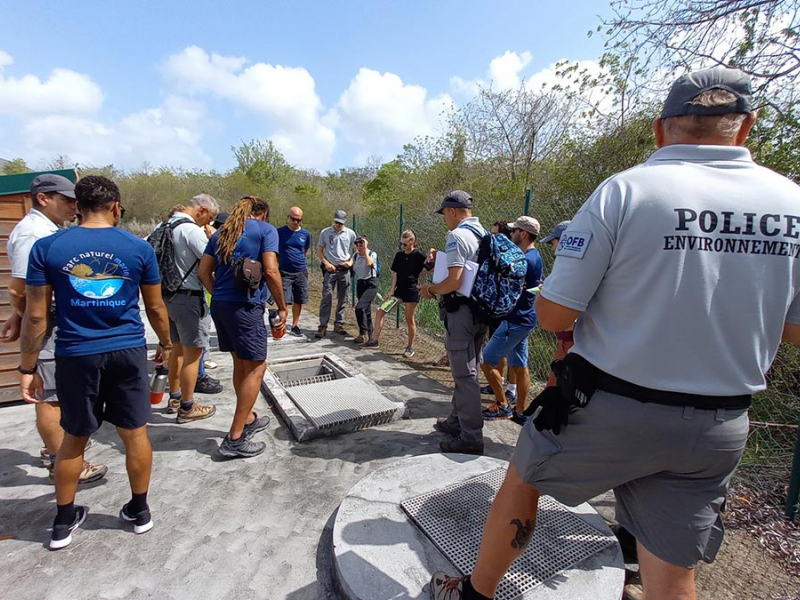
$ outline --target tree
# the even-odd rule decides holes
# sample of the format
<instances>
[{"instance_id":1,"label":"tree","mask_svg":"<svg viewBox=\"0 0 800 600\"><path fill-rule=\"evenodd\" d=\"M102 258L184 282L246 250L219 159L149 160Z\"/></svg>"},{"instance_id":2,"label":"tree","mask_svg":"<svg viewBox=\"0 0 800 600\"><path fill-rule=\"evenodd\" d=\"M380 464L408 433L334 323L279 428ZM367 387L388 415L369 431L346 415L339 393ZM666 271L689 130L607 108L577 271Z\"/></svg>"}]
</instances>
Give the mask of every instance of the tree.
<instances>
[{"instance_id":1,"label":"tree","mask_svg":"<svg viewBox=\"0 0 800 600\"><path fill-rule=\"evenodd\" d=\"M3 166L2 174L6 175L10 175L26 173L32 171L27 165L23 158L17 158L9 161Z\"/></svg>"},{"instance_id":2,"label":"tree","mask_svg":"<svg viewBox=\"0 0 800 600\"><path fill-rule=\"evenodd\" d=\"M758 96L795 127L800 126L796 117L797 82L800 75L800 0L614 0L611 5L615 17L603 21L608 46L625 55L642 57L645 66L695 69L704 66L720 65L737 67L754 78L754 86Z\"/></svg>"},{"instance_id":3,"label":"tree","mask_svg":"<svg viewBox=\"0 0 800 600\"><path fill-rule=\"evenodd\" d=\"M245 174L252 182L271 185L276 184L280 185L287 184L292 177L293 169L270 139L266 141L255 139L248 142L244 142L238 147L231 147L238 164L237 170Z\"/></svg>"}]
</instances>

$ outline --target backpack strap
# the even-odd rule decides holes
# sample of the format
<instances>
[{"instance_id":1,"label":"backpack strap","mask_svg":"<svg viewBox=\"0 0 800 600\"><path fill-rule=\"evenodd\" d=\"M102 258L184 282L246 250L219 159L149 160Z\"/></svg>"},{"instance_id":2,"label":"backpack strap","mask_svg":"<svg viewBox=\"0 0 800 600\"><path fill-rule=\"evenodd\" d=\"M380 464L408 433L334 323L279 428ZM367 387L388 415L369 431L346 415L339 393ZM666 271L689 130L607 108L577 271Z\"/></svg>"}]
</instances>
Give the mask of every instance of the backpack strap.
<instances>
[{"instance_id":1,"label":"backpack strap","mask_svg":"<svg viewBox=\"0 0 800 600\"><path fill-rule=\"evenodd\" d=\"M478 231L478 229L468 224L460 225L459 224L458 228L463 228L468 230L474 233L478 238L480 242L490 233L484 229L483 232Z\"/></svg>"},{"instance_id":2,"label":"backpack strap","mask_svg":"<svg viewBox=\"0 0 800 600\"><path fill-rule=\"evenodd\" d=\"M189 223L197 223L193 220L188 218L181 218L172 223L166 222L167 227L170 229L170 235L172 235L174 231L178 226ZM170 296L170 300L174 297L181 288L183 284L191 273L198 265L200 259L196 259L189 269L185 273L180 282L177 290ZM173 244L174 246L174 239Z\"/></svg>"}]
</instances>

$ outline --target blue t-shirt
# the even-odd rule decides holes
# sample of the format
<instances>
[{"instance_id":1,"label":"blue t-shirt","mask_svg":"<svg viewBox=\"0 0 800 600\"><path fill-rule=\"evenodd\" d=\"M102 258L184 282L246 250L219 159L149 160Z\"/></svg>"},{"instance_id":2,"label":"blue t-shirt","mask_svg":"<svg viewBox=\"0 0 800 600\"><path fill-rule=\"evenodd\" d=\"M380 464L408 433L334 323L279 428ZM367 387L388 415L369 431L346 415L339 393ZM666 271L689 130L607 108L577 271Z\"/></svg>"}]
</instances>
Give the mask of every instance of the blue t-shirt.
<instances>
[{"instance_id":1,"label":"blue t-shirt","mask_svg":"<svg viewBox=\"0 0 800 600\"><path fill-rule=\"evenodd\" d=\"M221 263L217 254L217 245L220 231L216 231L211 237L204 253L215 258L216 264L212 301L238 302L264 305L270 295L266 285L266 278L262 277L260 288L249 300L246 294L237 290L234 284L232 263ZM278 252L279 248L277 231L271 224L255 219L247 219L245 229L233 253L234 257L249 258L261 262L263 252Z\"/></svg>"},{"instance_id":2,"label":"blue t-shirt","mask_svg":"<svg viewBox=\"0 0 800 600\"><path fill-rule=\"evenodd\" d=\"M160 284L161 280L154 251L148 243L116 227L100 228L72 227L36 241L31 252L26 281L31 286L52 285L57 310L55 352L59 356L82 356L140 347L145 345L145 329L140 317L139 298L139 285Z\"/></svg>"},{"instance_id":3,"label":"blue t-shirt","mask_svg":"<svg viewBox=\"0 0 800 600\"><path fill-rule=\"evenodd\" d=\"M279 269L284 272L295 273L307 270L306 252L311 248L311 236L309 231L304 228L294 231L286 225L281 227L277 230L279 241Z\"/></svg>"},{"instance_id":4,"label":"blue t-shirt","mask_svg":"<svg viewBox=\"0 0 800 600\"><path fill-rule=\"evenodd\" d=\"M525 281L525 287L515 307L505 320L508 322L532 328L536 325L536 317L534 309L535 294L527 290L536 287L541 284L543 264L540 254L537 249L533 248L524 253L527 260L527 269Z\"/></svg>"}]
</instances>

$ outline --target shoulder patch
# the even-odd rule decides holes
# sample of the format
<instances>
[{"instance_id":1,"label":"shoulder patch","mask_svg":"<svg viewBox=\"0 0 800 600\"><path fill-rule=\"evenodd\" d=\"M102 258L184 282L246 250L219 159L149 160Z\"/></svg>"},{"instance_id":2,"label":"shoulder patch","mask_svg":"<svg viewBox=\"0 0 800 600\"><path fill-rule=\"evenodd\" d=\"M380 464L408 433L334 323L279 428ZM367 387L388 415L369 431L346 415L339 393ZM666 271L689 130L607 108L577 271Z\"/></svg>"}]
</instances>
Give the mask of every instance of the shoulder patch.
<instances>
[{"instance_id":1,"label":"shoulder patch","mask_svg":"<svg viewBox=\"0 0 800 600\"><path fill-rule=\"evenodd\" d=\"M570 231L568 235L562 237L556 251L556 256L566 256L576 258L583 258L592 236L591 232Z\"/></svg>"}]
</instances>

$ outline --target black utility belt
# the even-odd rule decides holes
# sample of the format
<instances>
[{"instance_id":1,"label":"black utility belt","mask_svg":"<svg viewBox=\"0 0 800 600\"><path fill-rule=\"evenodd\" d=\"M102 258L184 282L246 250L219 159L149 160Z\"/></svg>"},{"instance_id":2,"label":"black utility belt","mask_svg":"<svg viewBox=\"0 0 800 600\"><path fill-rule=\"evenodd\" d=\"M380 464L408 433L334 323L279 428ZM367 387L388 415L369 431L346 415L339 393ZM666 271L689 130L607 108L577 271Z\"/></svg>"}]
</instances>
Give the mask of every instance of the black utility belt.
<instances>
[{"instance_id":1,"label":"black utility belt","mask_svg":"<svg viewBox=\"0 0 800 600\"><path fill-rule=\"evenodd\" d=\"M179 294L182 295L202 297L205 293L201 290L180 289L174 292L168 292L163 295L175 295Z\"/></svg>"},{"instance_id":2,"label":"black utility belt","mask_svg":"<svg viewBox=\"0 0 800 600\"><path fill-rule=\"evenodd\" d=\"M689 406L699 409L745 409L750 407L752 400L752 395L723 396L710 396L651 389L631 383L597 369L596 389L601 390L644 402L675 406Z\"/></svg>"},{"instance_id":3,"label":"black utility belt","mask_svg":"<svg viewBox=\"0 0 800 600\"><path fill-rule=\"evenodd\" d=\"M439 302L441 306L445 308L446 312L454 312L458 311L460 307L469 303L469 298L453 292L439 296Z\"/></svg>"}]
</instances>

